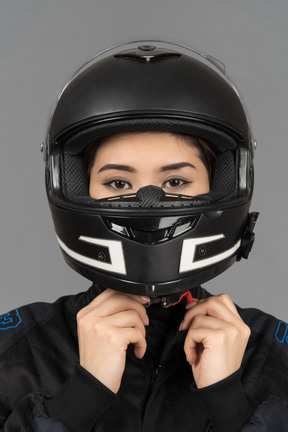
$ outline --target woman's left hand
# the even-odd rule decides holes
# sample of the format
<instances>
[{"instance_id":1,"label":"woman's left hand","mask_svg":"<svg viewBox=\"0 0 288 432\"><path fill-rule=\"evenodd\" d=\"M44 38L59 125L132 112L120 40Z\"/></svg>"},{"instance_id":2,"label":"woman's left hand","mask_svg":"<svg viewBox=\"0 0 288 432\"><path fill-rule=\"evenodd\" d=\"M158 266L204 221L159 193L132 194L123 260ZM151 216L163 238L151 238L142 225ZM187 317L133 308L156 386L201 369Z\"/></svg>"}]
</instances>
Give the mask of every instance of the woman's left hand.
<instances>
[{"instance_id":1,"label":"woman's left hand","mask_svg":"<svg viewBox=\"0 0 288 432\"><path fill-rule=\"evenodd\" d=\"M180 330L188 330L184 345L187 361L191 364L195 382L198 388L202 388L213 384L224 379L235 372L240 368L246 347L251 333L250 329L242 320L234 304L228 295L223 294L206 299L197 301L196 305L190 308L186 313L180 327Z\"/></svg>"}]
</instances>

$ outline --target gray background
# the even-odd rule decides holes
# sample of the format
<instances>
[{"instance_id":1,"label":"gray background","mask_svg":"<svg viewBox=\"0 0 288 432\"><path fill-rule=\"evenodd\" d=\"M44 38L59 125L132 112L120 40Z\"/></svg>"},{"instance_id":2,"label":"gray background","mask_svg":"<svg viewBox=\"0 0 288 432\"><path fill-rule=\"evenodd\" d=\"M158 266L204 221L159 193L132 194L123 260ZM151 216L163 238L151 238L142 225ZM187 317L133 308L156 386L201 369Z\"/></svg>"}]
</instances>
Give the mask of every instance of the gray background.
<instances>
[{"instance_id":1,"label":"gray background","mask_svg":"<svg viewBox=\"0 0 288 432\"><path fill-rule=\"evenodd\" d=\"M89 287L89 282L76 274L64 263L56 240L46 199L43 178L44 166L40 152L40 145L44 138L48 114L57 94L75 69L97 52L116 43L137 38L167 38L188 44L220 59L226 64L228 72L236 83L248 108L258 146L256 157L256 185L252 209L262 212L256 226L257 240L249 259L236 264L224 274L205 286L214 293L227 292L238 304L261 308L287 321L288 290L286 281L288 232L287 227L287 163L288 55L288 4L287 0L159 0L78 0L0 0L0 175L1 199L0 249L1 293L0 314L20 305L36 301L51 301L63 295L84 290Z\"/></svg>"}]
</instances>

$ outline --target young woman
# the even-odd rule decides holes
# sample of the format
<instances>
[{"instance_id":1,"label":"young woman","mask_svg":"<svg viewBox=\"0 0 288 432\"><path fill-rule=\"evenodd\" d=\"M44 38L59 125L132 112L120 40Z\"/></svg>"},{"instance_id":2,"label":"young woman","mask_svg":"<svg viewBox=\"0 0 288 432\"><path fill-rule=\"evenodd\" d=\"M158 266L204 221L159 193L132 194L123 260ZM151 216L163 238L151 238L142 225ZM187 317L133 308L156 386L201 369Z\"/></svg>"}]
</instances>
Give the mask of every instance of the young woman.
<instances>
[{"instance_id":1,"label":"young woman","mask_svg":"<svg viewBox=\"0 0 288 432\"><path fill-rule=\"evenodd\" d=\"M228 295L211 296L199 285L224 271L237 260L248 257L254 238L253 230L258 214L249 212L253 186L253 166L254 144L244 110L235 88L220 69L206 57L178 46L155 42L155 45L135 43L96 58L77 73L61 94L51 119L44 150L47 192L58 241L68 264L94 283L88 292L62 298L53 304L37 304L26 306L0 318L1 356L0 424L3 431L150 431L212 431L219 432L286 431L288 422L287 397L287 325L260 311L236 307Z\"/></svg>"},{"instance_id":2,"label":"young woman","mask_svg":"<svg viewBox=\"0 0 288 432\"><path fill-rule=\"evenodd\" d=\"M90 186L89 184L90 196L96 199L117 195L124 191L132 193L151 184L169 192L194 196L209 193L209 175L205 163L205 154L194 139L166 133L157 133L134 133L118 135L106 139L99 146L93 146L95 153L91 155ZM128 298L114 291L107 290L78 314L78 321L80 348L80 364L114 392L118 392L124 370L127 349L130 343L135 343L135 355L140 358L144 356L147 347L145 326L149 325L149 313L142 305L150 301L149 297L140 297L140 304L135 303L135 298ZM221 296L211 302L198 302L198 306L184 315L179 330L189 330L183 347L187 360L195 370L194 377L198 388L213 384L230 375L240 368L245 349L250 333L249 327L243 323L233 303L225 296ZM200 361L203 354L199 355L197 342L202 343L207 342L207 358ZM210 310L211 307L216 307L215 311ZM189 306L196 305L193 301Z\"/></svg>"}]
</instances>

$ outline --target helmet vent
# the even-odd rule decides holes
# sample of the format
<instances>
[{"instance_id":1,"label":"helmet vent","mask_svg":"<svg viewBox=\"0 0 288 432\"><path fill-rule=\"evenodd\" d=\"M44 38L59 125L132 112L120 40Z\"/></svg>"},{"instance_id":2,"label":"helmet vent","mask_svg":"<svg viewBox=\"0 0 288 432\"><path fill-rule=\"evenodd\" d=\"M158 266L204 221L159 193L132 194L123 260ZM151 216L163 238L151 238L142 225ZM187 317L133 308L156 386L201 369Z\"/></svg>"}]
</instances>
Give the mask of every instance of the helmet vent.
<instances>
[{"instance_id":1,"label":"helmet vent","mask_svg":"<svg viewBox=\"0 0 288 432\"><path fill-rule=\"evenodd\" d=\"M131 51L124 51L120 53L115 55L115 58L124 59L137 60L143 62L149 62L161 60L165 59L181 57L181 54L173 51L161 49L157 49L152 46L145 45L139 47L135 50Z\"/></svg>"},{"instance_id":2,"label":"helmet vent","mask_svg":"<svg viewBox=\"0 0 288 432\"><path fill-rule=\"evenodd\" d=\"M134 241L146 244L155 244L173 239L195 228L199 219L199 216L191 217L192 216L186 217L181 216L173 217L159 217L153 218L144 216L140 219L130 218L129 217L123 218L112 217L102 218L108 229L120 235L128 238Z\"/></svg>"}]
</instances>

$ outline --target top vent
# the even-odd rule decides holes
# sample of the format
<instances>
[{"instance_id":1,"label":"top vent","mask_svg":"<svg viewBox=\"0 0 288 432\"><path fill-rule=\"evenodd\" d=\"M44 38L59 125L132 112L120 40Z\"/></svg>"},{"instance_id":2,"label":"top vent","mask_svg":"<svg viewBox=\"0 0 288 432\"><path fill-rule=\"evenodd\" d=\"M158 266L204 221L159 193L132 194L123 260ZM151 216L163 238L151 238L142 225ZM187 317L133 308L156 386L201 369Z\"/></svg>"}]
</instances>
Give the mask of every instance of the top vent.
<instances>
[{"instance_id":1,"label":"top vent","mask_svg":"<svg viewBox=\"0 0 288 432\"><path fill-rule=\"evenodd\" d=\"M148 45L143 45L138 47L138 49L125 51L119 53L115 55L116 58L140 60L141 61L147 62L160 60L170 58L180 57L182 55L177 52L165 49L159 49L154 46Z\"/></svg>"}]
</instances>

